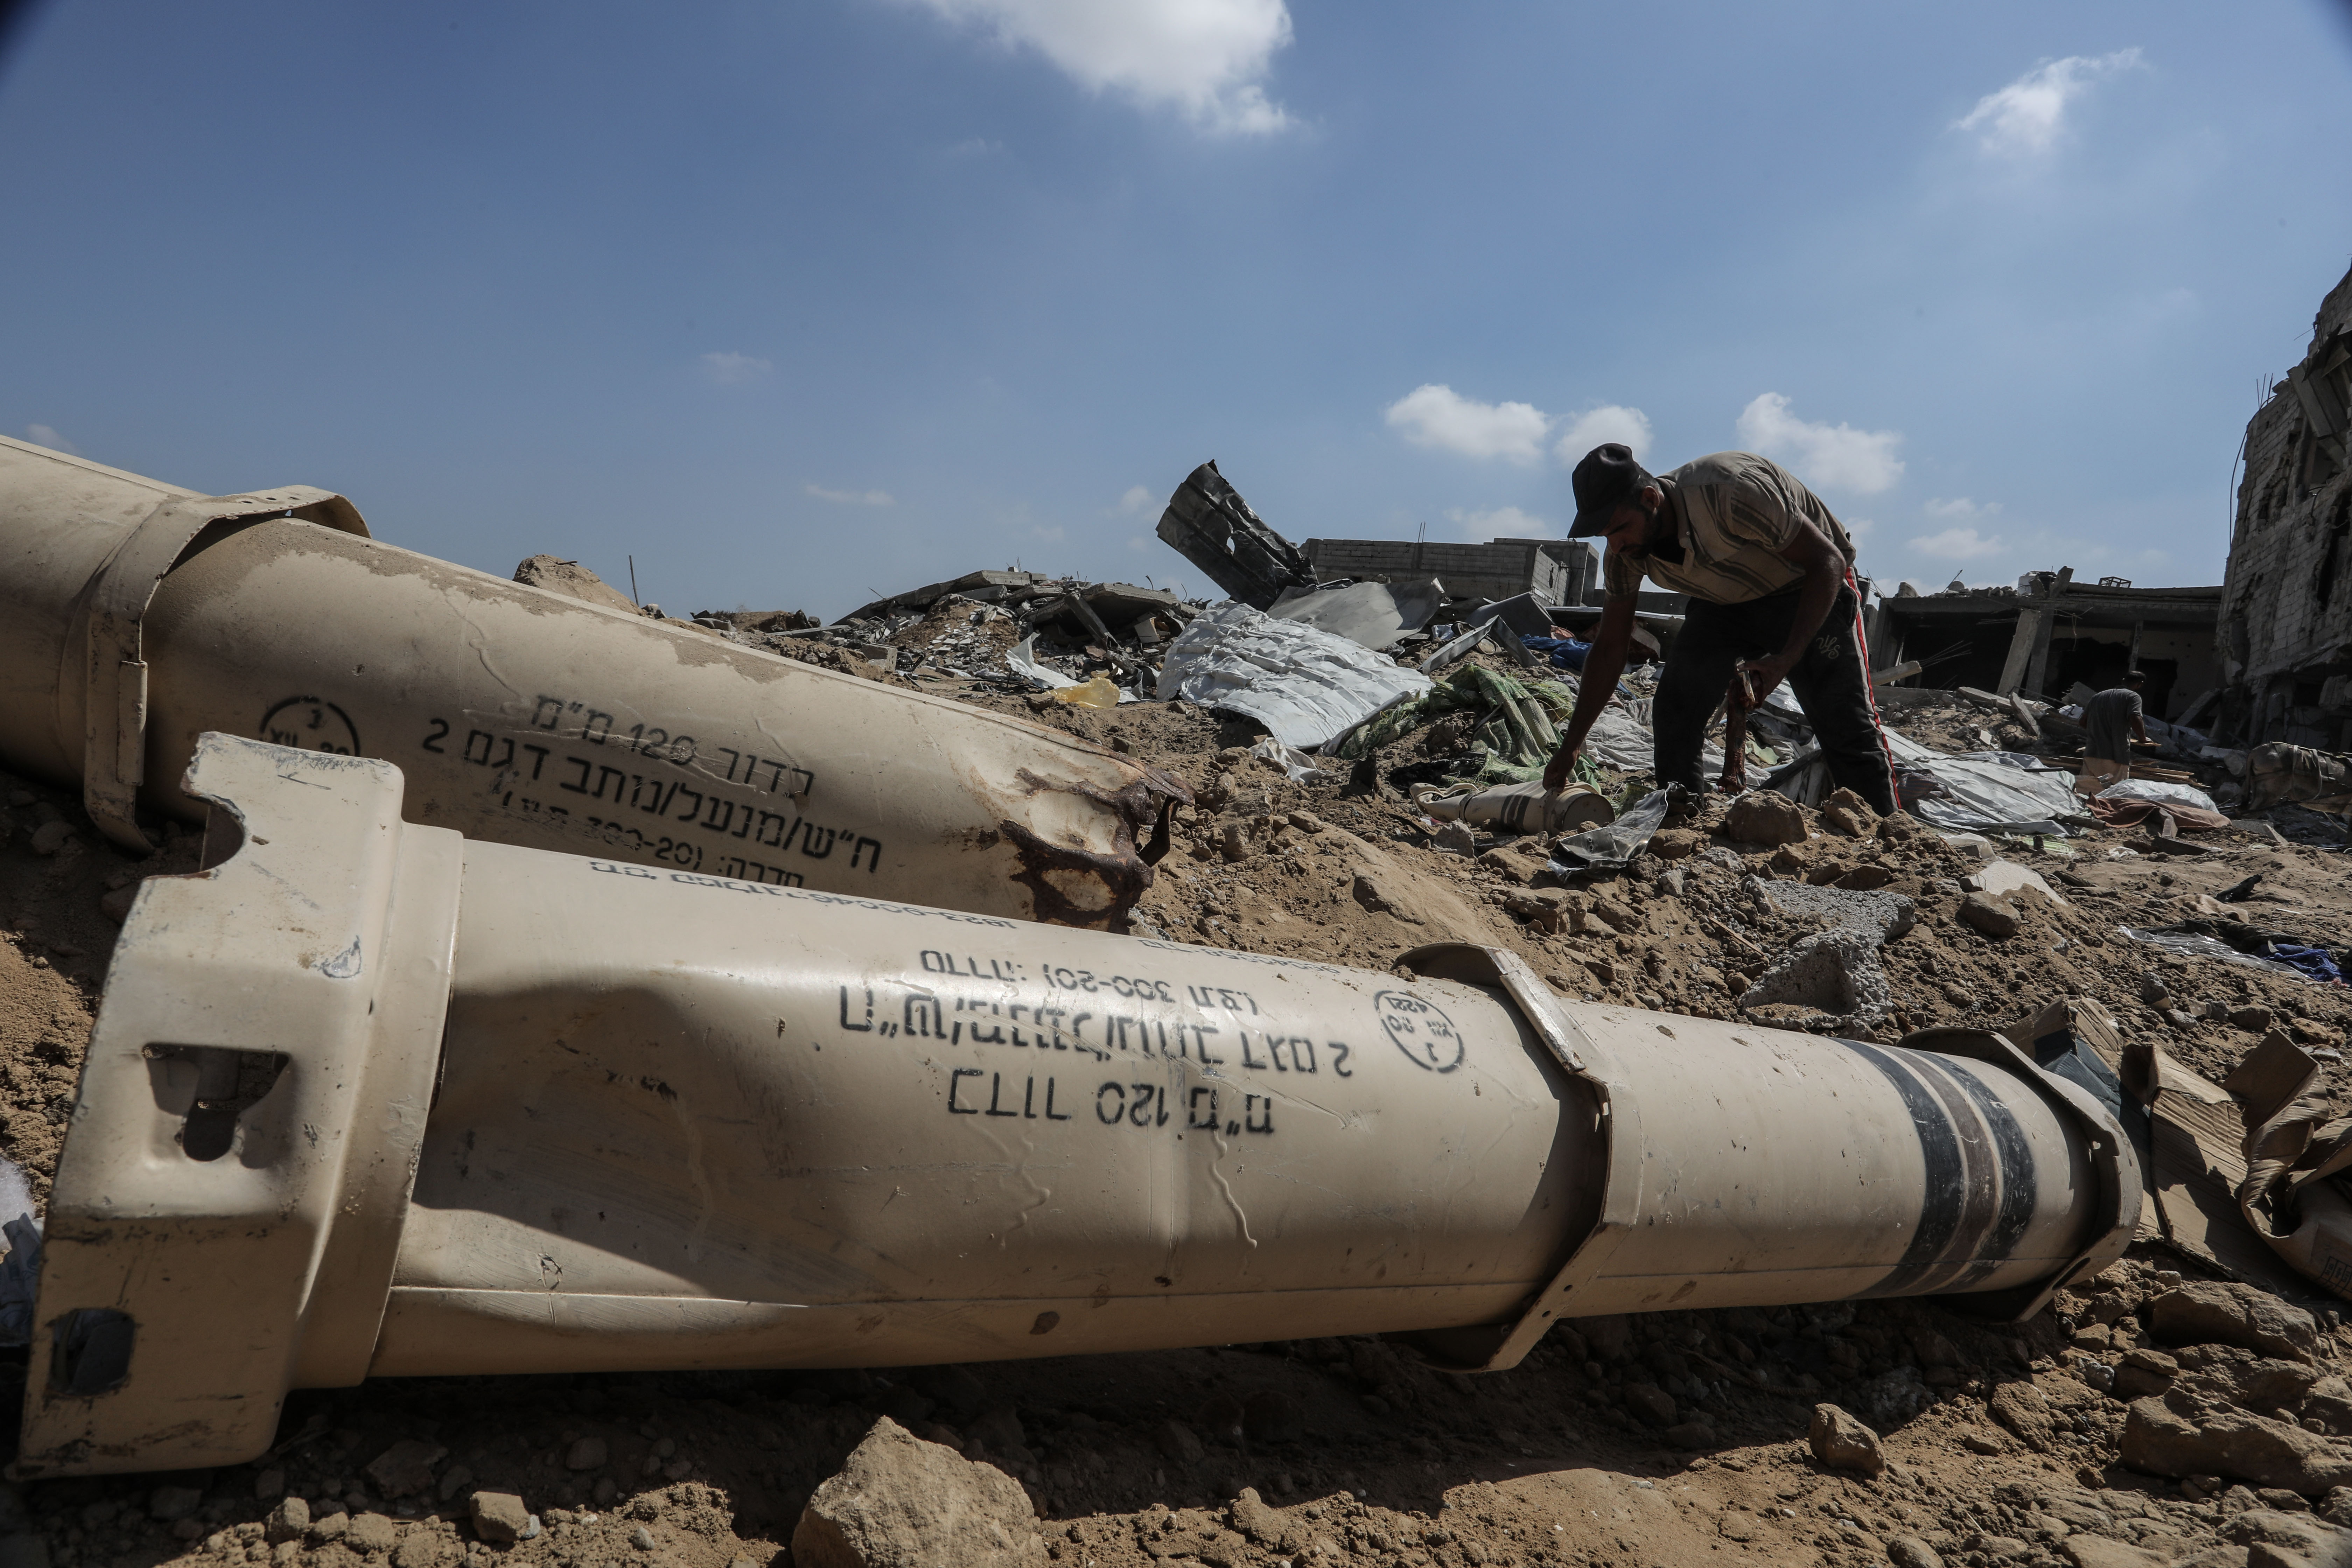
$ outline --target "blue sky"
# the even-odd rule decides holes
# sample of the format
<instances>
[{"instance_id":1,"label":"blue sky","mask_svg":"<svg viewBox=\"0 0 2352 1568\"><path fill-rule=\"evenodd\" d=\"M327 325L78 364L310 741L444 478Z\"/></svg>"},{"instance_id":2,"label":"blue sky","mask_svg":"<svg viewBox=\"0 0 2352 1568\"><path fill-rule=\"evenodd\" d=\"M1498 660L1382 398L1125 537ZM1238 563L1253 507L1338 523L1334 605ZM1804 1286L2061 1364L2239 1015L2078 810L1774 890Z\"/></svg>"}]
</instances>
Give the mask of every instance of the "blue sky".
<instances>
[{"instance_id":1,"label":"blue sky","mask_svg":"<svg viewBox=\"0 0 2352 1568\"><path fill-rule=\"evenodd\" d=\"M2063 564L2150 584L2220 581L2234 454L2261 384L2301 357L2316 301L2352 260L2352 22L2333 4L1344 5L1320 0L720 0L704 6L47 3L0 67L0 144L12 199L0 262L0 429L212 492L311 482L351 495L381 539L504 574L527 552L570 555L666 606L846 609L876 592L1007 563L1209 590L1150 531L1170 489L1208 457L1286 534L1464 538L1565 529L1569 460L1593 439L1643 434L1653 468L1742 445L1788 462L1858 529L1865 571L1937 584Z\"/></svg>"}]
</instances>

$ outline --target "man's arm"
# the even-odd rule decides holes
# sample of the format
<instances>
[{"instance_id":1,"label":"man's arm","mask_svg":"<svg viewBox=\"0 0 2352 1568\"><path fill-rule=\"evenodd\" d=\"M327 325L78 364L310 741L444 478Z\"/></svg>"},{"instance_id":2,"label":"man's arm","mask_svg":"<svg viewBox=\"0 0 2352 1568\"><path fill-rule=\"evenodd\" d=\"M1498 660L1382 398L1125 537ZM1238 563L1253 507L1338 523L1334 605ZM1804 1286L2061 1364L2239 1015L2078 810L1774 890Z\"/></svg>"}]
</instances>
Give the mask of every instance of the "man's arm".
<instances>
[{"instance_id":1,"label":"man's arm","mask_svg":"<svg viewBox=\"0 0 2352 1568\"><path fill-rule=\"evenodd\" d=\"M1635 619L1636 599L1632 594L1607 599L1580 676L1578 700L1568 726L1543 777L1544 788L1556 791L1565 787L1589 731L1613 695L1624 666Z\"/></svg>"},{"instance_id":2,"label":"man's arm","mask_svg":"<svg viewBox=\"0 0 2352 1568\"><path fill-rule=\"evenodd\" d=\"M1796 534L1780 554L1804 572L1798 605L1784 647L1766 659L1745 661L1738 668L1753 674L1756 700L1759 702L1780 684L1821 627L1843 583L1847 566L1843 554L1811 522L1799 518Z\"/></svg>"}]
</instances>

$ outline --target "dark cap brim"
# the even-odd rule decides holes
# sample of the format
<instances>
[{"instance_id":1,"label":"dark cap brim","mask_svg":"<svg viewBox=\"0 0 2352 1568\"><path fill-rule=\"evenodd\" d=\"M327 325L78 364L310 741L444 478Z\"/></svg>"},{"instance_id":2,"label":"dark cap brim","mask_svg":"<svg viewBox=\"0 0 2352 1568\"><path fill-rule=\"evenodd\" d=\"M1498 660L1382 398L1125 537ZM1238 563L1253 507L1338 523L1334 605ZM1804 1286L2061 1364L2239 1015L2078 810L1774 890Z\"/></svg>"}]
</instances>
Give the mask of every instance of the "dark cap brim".
<instances>
[{"instance_id":1,"label":"dark cap brim","mask_svg":"<svg viewBox=\"0 0 2352 1568\"><path fill-rule=\"evenodd\" d=\"M1617 507L1613 506L1604 509L1591 509L1578 513L1570 526L1567 537L1572 540L1602 535L1609 531L1609 524Z\"/></svg>"}]
</instances>

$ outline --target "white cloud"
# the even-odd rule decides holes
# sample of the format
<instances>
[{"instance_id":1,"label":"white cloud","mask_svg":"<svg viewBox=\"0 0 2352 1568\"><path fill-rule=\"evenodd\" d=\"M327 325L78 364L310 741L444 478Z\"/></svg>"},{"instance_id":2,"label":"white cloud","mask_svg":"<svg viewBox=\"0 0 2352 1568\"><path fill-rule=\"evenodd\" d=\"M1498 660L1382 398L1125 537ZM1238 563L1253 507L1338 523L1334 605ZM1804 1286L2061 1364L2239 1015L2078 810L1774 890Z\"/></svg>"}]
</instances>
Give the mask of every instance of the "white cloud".
<instances>
[{"instance_id":1,"label":"white cloud","mask_svg":"<svg viewBox=\"0 0 2352 1568\"><path fill-rule=\"evenodd\" d=\"M1388 407L1385 421L1414 444L1478 458L1501 458L1529 463L1540 460L1541 444L1550 424L1549 416L1527 403L1486 404L1462 397L1445 384L1425 384Z\"/></svg>"},{"instance_id":2,"label":"white cloud","mask_svg":"<svg viewBox=\"0 0 2352 1568\"><path fill-rule=\"evenodd\" d=\"M958 159L967 159L989 156L1002 153L1004 149L1002 142L979 137L971 137L953 144L948 150L948 157Z\"/></svg>"},{"instance_id":3,"label":"white cloud","mask_svg":"<svg viewBox=\"0 0 2352 1568\"><path fill-rule=\"evenodd\" d=\"M1931 499L1924 503L1922 510L1930 517L1960 521L1997 515L2003 510L2000 502L1979 503L1967 497L1947 499Z\"/></svg>"},{"instance_id":4,"label":"white cloud","mask_svg":"<svg viewBox=\"0 0 2352 1568\"><path fill-rule=\"evenodd\" d=\"M1066 529L1060 525L1033 525L1028 531L1034 538L1045 542L1063 542L1066 538Z\"/></svg>"},{"instance_id":5,"label":"white cloud","mask_svg":"<svg viewBox=\"0 0 2352 1568\"><path fill-rule=\"evenodd\" d=\"M1267 134L1292 123L1281 107L1267 100L1262 84L1275 54L1293 41L1292 23L1284 0L921 0L930 9L949 20L983 26L1006 47L1033 47L1066 75L1093 92L1114 89L1143 105L1175 107L1202 129L1229 133Z\"/></svg>"},{"instance_id":6,"label":"white cloud","mask_svg":"<svg viewBox=\"0 0 2352 1568\"><path fill-rule=\"evenodd\" d=\"M1887 489L1900 480L1906 465L1894 454L1903 438L1897 431L1863 432L1844 424L1832 426L1802 420L1792 414L1788 397L1769 392L1757 397L1741 412L1737 426L1738 438L1751 450L1786 462L1809 484L1868 495Z\"/></svg>"},{"instance_id":7,"label":"white cloud","mask_svg":"<svg viewBox=\"0 0 2352 1568\"><path fill-rule=\"evenodd\" d=\"M2048 153L2061 135L2068 105L2084 94L2095 81L2142 65L2141 50L2132 47L2098 58L2074 56L2040 64L2003 88L1980 99L1969 113L1953 123L1952 130L1977 132L1985 151L2015 155Z\"/></svg>"},{"instance_id":8,"label":"white cloud","mask_svg":"<svg viewBox=\"0 0 2352 1568\"><path fill-rule=\"evenodd\" d=\"M1931 535L1916 537L1910 541L1912 548L1927 556L1961 562L2001 554L2008 547L2002 536L1984 537L1972 527L1951 527Z\"/></svg>"},{"instance_id":9,"label":"white cloud","mask_svg":"<svg viewBox=\"0 0 2352 1568\"><path fill-rule=\"evenodd\" d=\"M772 371L773 365L769 360L734 352L714 352L702 354L699 361L708 378L718 384L739 384L754 380Z\"/></svg>"},{"instance_id":10,"label":"white cloud","mask_svg":"<svg viewBox=\"0 0 2352 1568\"><path fill-rule=\"evenodd\" d=\"M79 449L53 427L36 422L26 426L26 439L37 445L71 455L79 455Z\"/></svg>"},{"instance_id":11,"label":"white cloud","mask_svg":"<svg viewBox=\"0 0 2352 1568\"><path fill-rule=\"evenodd\" d=\"M1528 513L1514 505L1478 510L1449 509L1445 515L1470 540L1482 542L1493 538L1550 538L1563 531L1549 521Z\"/></svg>"},{"instance_id":12,"label":"white cloud","mask_svg":"<svg viewBox=\"0 0 2352 1568\"><path fill-rule=\"evenodd\" d=\"M879 507L887 507L894 504L894 498L887 492L877 489L856 491L830 489L812 483L804 486L806 493L818 499L835 503Z\"/></svg>"},{"instance_id":13,"label":"white cloud","mask_svg":"<svg viewBox=\"0 0 2352 1568\"><path fill-rule=\"evenodd\" d=\"M1556 454L1564 464L1573 465L1598 446L1612 442L1627 445L1637 462L1645 457L1654 439L1651 423L1641 409L1612 405L1596 407L1570 419L1556 446Z\"/></svg>"},{"instance_id":14,"label":"white cloud","mask_svg":"<svg viewBox=\"0 0 2352 1568\"><path fill-rule=\"evenodd\" d=\"M1131 514L1139 511L1150 504L1154 494L1140 484L1129 488L1122 496L1119 502L1119 511Z\"/></svg>"}]
</instances>

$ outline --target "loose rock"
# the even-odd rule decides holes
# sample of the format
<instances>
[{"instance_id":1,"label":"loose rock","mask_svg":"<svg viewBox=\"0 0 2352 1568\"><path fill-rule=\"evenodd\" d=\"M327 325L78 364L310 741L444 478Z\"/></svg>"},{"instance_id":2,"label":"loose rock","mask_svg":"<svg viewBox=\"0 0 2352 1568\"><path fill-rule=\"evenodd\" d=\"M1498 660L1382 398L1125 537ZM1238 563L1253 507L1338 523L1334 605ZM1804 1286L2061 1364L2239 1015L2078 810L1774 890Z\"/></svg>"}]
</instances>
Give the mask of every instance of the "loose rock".
<instances>
[{"instance_id":1,"label":"loose rock","mask_svg":"<svg viewBox=\"0 0 2352 1568\"><path fill-rule=\"evenodd\" d=\"M2338 1485L2352 1484L2352 1458L2321 1437L2294 1426L2235 1410L2200 1408L2178 1392L2168 1396L2141 1398L2130 1405L2119 1448L2120 1462L2131 1468L2176 1478L2214 1474L2264 1487L2282 1487L2307 1497L2320 1495Z\"/></svg>"},{"instance_id":2,"label":"loose rock","mask_svg":"<svg viewBox=\"0 0 2352 1568\"><path fill-rule=\"evenodd\" d=\"M447 1454L444 1447L415 1439L404 1439L386 1449L367 1466L367 1473L385 1498L395 1499L424 1494L435 1486L435 1468Z\"/></svg>"},{"instance_id":3,"label":"loose rock","mask_svg":"<svg viewBox=\"0 0 2352 1568\"><path fill-rule=\"evenodd\" d=\"M1676 1409L1673 1397L1658 1387L1645 1384L1629 1384L1624 1387L1622 1397L1628 1410L1650 1426L1664 1428L1675 1424Z\"/></svg>"},{"instance_id":4,"label":"loose rock","mask_svg":"<svg viewBox=\"0 0 2352 1568\"><path fill-rule=\"evenodd\" d=\"M2172 1560L2120 1542L2095 1535L2069 1535L2060 1546L2075 1568L2162 1568Z\"/></svg>"},{"instance_id":5,"label":"loose rock","mask_svg":"<svg viewBox=\"0 0 2352 1568\"><path fill-rule=\"evenodd\" d=\"M1958 921L1990 938L2002 940L2014 936L2021 928L2021 920L2014 909L2002 900L1981 892L1967 894L1958 911Z\"/></svg>"},{"instance_id":6,"label":"loose rock","mask_svg":"<svg viewBox=\"0 0 2352 1568\"><path fill-rule=\"evenodd\" d=\"M307 1533L312 1521L308 1500L297 1495L282 1498L265 1521L265 1538L272 1543L298 1541Z\"/></svg>"},{"instance_id":7,"label":"loose rock","mask_svg":"<svg viewBox=\"0 0 2352 1568\"><path fill-rule=\"evenodd\" d=\"M1914 1535L1901 1535L1891 1538L1886 1543L1886 1554L1894 1568L1943 1568L1943 1559L1926 1542Z\"/></svg>"},{"instance_id":8,"label":"loose rock","mask_svg":"<svg viewBox=\"0 0 2352 1568\"><path fill-rule=\"evenodd\" d=\"M1791 799L1772 790L1751 789L1733 803L1722 828L1724 837L1738 842L1775 846L1803 842L1809 831L1803 808Z\"/></svg>"},{"instance_id":9,"label":"loose rock","mask_svg":"<svg viewBox=\"0 0 2352 1568\"><path fill-rule=\"evenodd\" d=\"M1271 1548L1277 1544L1285 1530L1285 1521L1280 1513L1265 1503L1255 1488L1244 1488L1230 1506L1229 1513L1234 1527L1255 1542Z\"/></svg>"},{"instance_id":10,"label":"loose rock","mask_svg":"<svg viewBox=\"0 0 2352 1568\"><path fill-rule=\"evenodd\" d=\"M2271 1354L2310 1362L2316 1358L2319 1333L2312 1315L2267 1293L2241 1283L2199 1282L2182 1284L2155 1300L2147 1312L2148 1328L2159 1341L2172 1344L2228 1343Z\"/></svg>"},{"instance_id":11,"label":"loose rock","mask_svg":"<svg viewBox=\"0 0 2352 1568\"><path fill-rule=\"evenodd\" d=\"M1823 1467L1876 1477L1884 1472L1886 1464L1876 1434L1856 1418L1834 1404L1822 1403L1814 1406L1809 1436L1813 1455Z\"/></svg>"},{"instance_id":12,"label":"loose rock","mask_svg":"<svg viewBox=\"0 0 2352 1568\"><path fill-rule=\"evenodd\" d=\"M1870 837L1874 831L1879 820L1875 808L1851 789L1841 787L1824 799L1819 813L1822 826L1830 830L1853 837Z\"/></svg>"},{"instance_id":13,"label":"loose rock","mask_svg":"<svg viewBox=\"0 0 2352 1568\"><path fill-rule=\"evenodd\" d=\"M803 1512L791 1543L795 1568L925 1568L951 1563L964 1568L1039 1568L1046 1557L1029 1499L1017 1483L992 1466L969 1461L940 1446L923 1442L883 1416L849 1457L842 1470L821 1484Z\"/></svg>"},{"instance_id":14,"label":"loose rock","mask_svg":"<svg viewBox=\"0 0 2352 1568\"><path fill-rule=\"evenodd\" d=\"M391 1519L381 1513L367 1510L354 1517L345 1533L344 1542L347 1548L371 1555L377 1555L389 1552L397 1542L397 1529Z\"/></svg>"},{"instance_id":15,"label":"loose rock","mask_svg":"<svg viewBox=\"0 0 2352 1568\"><path fill-rule=\"evenodd\" d=\"M2047 1400L2031 1382L2013 1382L1999 1386L1987 1403L1991 1416L2032 1448L2045 1453L2051 1450L2053 1430Z\"/></svg>"},{"instance_id":16,"label":"loose rock","mask_svg":"<svg viewBox=\"0 0 2352 1568\"><path fill-rule=\"evenodd\" d=\"M481 1490L474 1493L470 1502L471 1519L477 1536L492 1544L510 1544L521 1538L531 1523L531 1515L518 1494Z\"/></svg>"}]
</instances>

